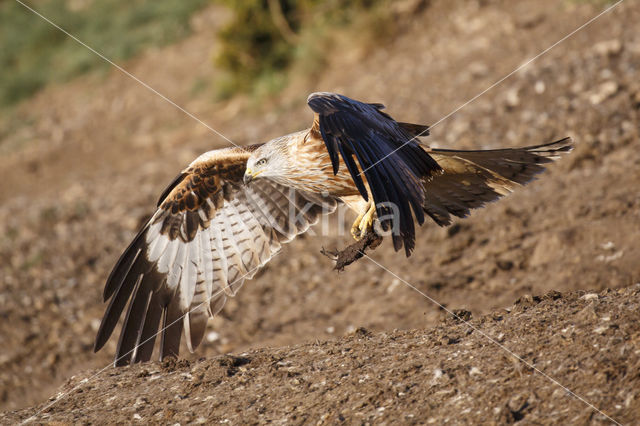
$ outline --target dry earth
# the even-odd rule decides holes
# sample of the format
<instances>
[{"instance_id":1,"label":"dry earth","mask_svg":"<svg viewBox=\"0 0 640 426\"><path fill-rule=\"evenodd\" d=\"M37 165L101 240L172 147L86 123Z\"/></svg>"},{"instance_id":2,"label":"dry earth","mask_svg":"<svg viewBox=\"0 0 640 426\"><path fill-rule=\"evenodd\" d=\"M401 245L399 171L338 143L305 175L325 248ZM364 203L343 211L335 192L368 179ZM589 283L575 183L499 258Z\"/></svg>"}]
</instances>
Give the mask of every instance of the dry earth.
<instances>
[{"instance_id":1,"label":"dry earth","mask_svg":"<svg viewBox=\"0 0 640 426\"><path fill-rule=\"evenodd\" d=\"M298 79L279 97L258 108L241 98L215 105L197 83L216 75L211 67L214 33L222 14L214 8L194 19L195 35L171 47L148 51L125 67L237 143L254 143L309 125L311 115L304 102L309 91L337 91L358 99L385 103L395 118L436 124L428 143L442 147L479 148L532 145L570 134L576 142L576 150L537 181L447 229L424 225L413 257L406 259L386 242L371 255L391 273L364 258L339 275L318 250L347 245L348 237L337 232L295 240L212 321L204 344L184 361L107 370L83 383L112 359L115 341L96 355L90 349L104 306L100 298L105 277L168 181L199 153L228 143L116 70L106 78L91 76L49 89L26 103L0 130L0 404L3 424L26 418L45 405L49 396L80 386L39 415L38 421L89 422L148 420L161 422L318 420L444 422L599 422L607 419L486 339L487 334L621 423L634 423L640 418L639 331L640 231L640 78L640 3L628 0L447 119L443 117L601 11L592 3L550 0L453 2L434 0L424 7L398 12L402 29L397 36L374 47L349 36L335 45L328 64L316 80ZM470 310L476 331L448 319L441 308L406 285L403 280L449 308ZM508 312L500 311L525 295L546 295L540 301L529 296ZM582 290L601 294L582 299Z\"/></svg>"},{"instance_id":2,"label":"dry earth","mask_svg":"<svg viewBox=\"0 0 640 426\"><path fill-rule=\"evenodd\" d=\"M443 423L506 424L523 421L529 424L560 424L611 423L605 414L593 410L569 392L575 392L620 422L635 423L640 415L637 391L640 381L640 325L637 313L640 308L640 284L630 288L603 291L599 294L579 292L565 295L553 291L539 298L524 297L508 310L503 309L467 323L451 318L430 329L372 333L362 327L340 339L273 349L255 349L239 354L218 356L193 362L172 360L103 371L89 371L71 378L60 390L60 402L37 415L38 421L59 423L146 422L169 424L231 423L340 423ZM28 419L34 409L11 413L0 418L5 424ZM524 362L497 348L498 344L518 354Z\"/></svg>"}]
</instances>

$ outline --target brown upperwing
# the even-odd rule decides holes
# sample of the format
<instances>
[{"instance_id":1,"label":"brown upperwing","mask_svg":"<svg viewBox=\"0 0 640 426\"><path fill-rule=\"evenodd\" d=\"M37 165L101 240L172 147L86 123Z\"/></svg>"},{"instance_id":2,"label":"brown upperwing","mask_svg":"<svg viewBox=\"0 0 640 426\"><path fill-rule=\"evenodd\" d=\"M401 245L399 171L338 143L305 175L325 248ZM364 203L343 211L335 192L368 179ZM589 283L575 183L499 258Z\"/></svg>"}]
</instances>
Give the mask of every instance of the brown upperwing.
<instances>
[{"instance_id":1,"label":"brown upperwing","mask_svg":"<svg viewBox=\"0 0 640 426\"><path fill-rule=\"evenodd\" d=\"M182 177L167 194L164 200L159 202L159 209L165 213L154 215L151 225L163 220L161 233L167 235L172 239L180 238L186 242L191 241L195 236L199 228L207 228L210 220L218 209L222 207L225 201L231 198L233 190L241 183L246 167L247 160L253 151L262 145L257 144L245 147L224 149L214 153L211 157L195 163L183 171ZM205 213L205 219L199 213L199 209ZM185 214L183 218L181 213Z\"/></svg>"}]
</instances>

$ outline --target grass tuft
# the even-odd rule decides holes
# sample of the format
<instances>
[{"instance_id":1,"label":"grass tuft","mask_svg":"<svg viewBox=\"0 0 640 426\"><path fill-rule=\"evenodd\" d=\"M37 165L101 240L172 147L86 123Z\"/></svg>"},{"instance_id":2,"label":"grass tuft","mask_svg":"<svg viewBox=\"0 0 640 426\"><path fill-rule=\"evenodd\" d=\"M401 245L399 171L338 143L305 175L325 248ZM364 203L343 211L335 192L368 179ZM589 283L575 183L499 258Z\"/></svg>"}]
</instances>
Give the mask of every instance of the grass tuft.
<instances>
[{"instance_id":1,"label":"grass tuft","mask_svg":"<svg viewBox=\"0 0 640 426\"><path fill-rule=\"evenodd\" d=\"M332 50L333 45L347 30L361 41L371 40L390 34L395 17L389 11L390 0L361 0L350 2L334 0L323 1L317 0L248 0L240 2L229 0L216 0L233 10L234 16L218 35L223 47L214 62L222 72L214 85L218 98L225 99L239 92L249 93L259 98L278 92L287 85L287 72L292 70L312 77L319 72L327 59L327 52L340 53Z\"/></svg>"},{"instance_id":2,"label":"grass tuft","mask_svg":"<svg viewBox=\"0 0 640 426\"><path fill-rule=\"evenodd\" d=\"M130 58L148 46L163 46L189 34L189 19L193 13L208 4L210 0L43 0L29 3L37 11L112 60L119 61ZM0 107L10 106L32 95L48 84L66 81L81 74L100 69L105 70L110 66L89 51L15 1L0 2Z\"/></svg>"}]
</instances>

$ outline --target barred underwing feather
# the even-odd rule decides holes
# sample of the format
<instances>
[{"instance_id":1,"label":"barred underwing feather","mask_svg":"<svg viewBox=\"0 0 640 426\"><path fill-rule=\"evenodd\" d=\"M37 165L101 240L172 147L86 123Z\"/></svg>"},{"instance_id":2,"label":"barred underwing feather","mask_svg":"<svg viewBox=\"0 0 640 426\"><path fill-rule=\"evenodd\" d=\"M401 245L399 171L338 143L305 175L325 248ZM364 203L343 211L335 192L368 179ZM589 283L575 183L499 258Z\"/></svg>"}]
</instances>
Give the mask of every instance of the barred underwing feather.
<instances>
[{"instance_id":1,"label":"barred underwing feather","mask_svg":"<svg viewBox=\"0 0 640 426\"><path fill-rule=\"evenodd\" d=\"M280 228L280 226L275 219L279 214L279 212L274 210L272 206L266 201L270 198L260 191L255 187L249 187L246 192L246 196L249 206L252 207L254 212L260 214L260 222L263 227L276 231L284 236L284 230Z\"/></svg>"},{"instance_id":2,"label":"barred underwing feather","mask_svg":"<svg viewBox=\"0 0 640 426\"><path fill-rule=\"evenodd\" d=\"M273 226L272 221L265 211L267 208L263 200L253 192L252 188L249 187L245 192L244 196L247 202L246 205L259 223L262 230L268 239L269 247L271 253L275 253L280 250L281 246Z\"/></svg>"},{"instance_id":3,"label":"barred underwing feather","mask_svg":"<svg viewBox=\"0 0 640 426\"><path fill-rule=\"evenodd\" d=\"M308 214L308 208L305 202L302 201L296 192L292 191L290 193L286 193L286 192L282 194L288 201L287 205L294 207L296 209L297 215L292 214L293 218L293 225L296 229L296 232L306 232L312 224L313 220L309 220L310 216L312 216Z\"/></svg>"},{"instance_id":4,"label":"barred underwing feather","mask_svg":"<svg viewBox=\"0 0 640 426\"><path fill-rule=\"evenodd\" d=\"M215 315L220 312L226 302L227 298L226 294L220 290L218 290L210 297L209 308L209 314L211 317Z\"/></svg>"},{"instance_id":5,"label":"barred underwing feather","mask_svg":"<svg viewBox=\"0 0 640 426\"><path fill-rule=\"evenodd\" d=\"M228 260L224 250L222 238L222 233L219 227L214 224L209 230L211 237L210 241L214 250L212 251L213 255L214 268L213 270L215 278L214 282L216 283L220 290L224 290L228 281Z\"/></svg>"},{"instance_id":6,"label":"barred underwing feather","mask_svg":"<svg viewBox=\"0 0 640 426\"><path fill-rule=\"evenodd\" d=\"M193 352L200 343L204 335L208 318L208 300L206 296L207 291L206 288L204 265L202 258L204 255L200 245L200 238L196 238L191 243L197 243L198 249L195 257L190 260L196 265L197 275L194 289L187 313L184 318L185 324L184 323L186 341L189 351Z\"/></svg>"},{"instance_id":7,"label":"barred underwing feather","mask_svg":"<svg viewBox=\"0 0 640 426\"><path fill-rule=\"evenodd\" d=\"M263 265L271 258L272 254L269 249L270 241L270 237L265 232L259 219L260 214L258 213L254 214L251 206L249 206L245 197L238 197L236 200L236 208L242 211L242 216L243 222L247 225L249 233L252 236L254 245L260 265Z\"/></svg>"},{"instance_id":8,"label":"barred underwing feather","mask_svg":"<svg viewBox=\"0 0 640 426\"><path fill-rule=\"evenodd\" d=\"M233 236L236 245L239 251L241 262L244 267L243 275L251 272L258 263L255 258L255 250L253 247L253 239L246 228L244 223L244 219L235 205L235 200L231 200L226 207L230 213L228 217L233 218Z\"/></svg>"},{"instance_id":9,"label":"barred underwing feather","mask_svg":"<svg viewBox=\"0 0 640 426\"><path fill-rule=\"evenodd\" d=\"M187 251L185 259L182 265L182 274L180 282L181 294L181 307L185 308L189 308L195 291L197 276L198 275L197 264L199 260L200 247L199 246L199 237L198 239L194 239L187 243Z\"/></svg>"},{"instance_id":10,"label":"barred underwing feather","mask_svg":"<svg viewBox=\"0 0 640 426\"><path fill-rule=\"evenodd\" d=\"M153 217L151 221L152 223L147 232L146 240L148 244L148 258L151 260L156 260L160 258L164 253L168 247L170 243L168 236L162 235L160 232L162 225L161 223L157 223L153 224Z\"/></svg>"},{"instance_id":11,"label":"barred underwing feather","mask_svg":"<svg viewBox=\"0 0 640 426\"><path fill-rule=\"evenodd\" d=\"M186 266L186 262L188 257L188 246L185 244L176 242L177 248L177 252L173 262L169 267L167 274L167 284L170 289L178 289L182 278L183 272Z\"/></svg>"},{"instance_id":12,"label":"barred underwing feather","mask_svg":"<svg viewBox=\"0 0 640 426\"><path fill-rule=\"evenodd\" d=\"M163 253L160 256L156 257L149 256L149 260L152 262L156 262L156 269L161 273L167 273L175 262L178 255L179 248L183 245L177 240L169 240L167 247ZM164 235L161 236L168 239L168 237Z\"/></svg>"},{"instance_id":13,"label":"barred underwing feather","mask_svg":"<svg viewBox=\"0 0 640 426\"><path fill-rule=\"evenodd\" d=\"M201 252L202 267L205 285L205 299L210 300L212 296L214 278L214 274L213 270L214 266L213 257L214 253L211 245L209 229L205 229L199 233Z\"/></svg>"},{"instance_id":14,"label":"barred underwing feather","mask_svg":"<svg viewBox=\"0 0 640 426\"><path fill-rule=\"evenodd\" d=\"M282 195L274 192L270 185L264 187L253 187L255 193L260 197L266 208L265 213L269 219L270 226L282 236L282 242L289 242L295 235L288 227L288 223L287 212L280 208L279 202L282 202Z\"/></svg>"},{"instance_id":15,"label":"barred underwing feather","mask_svg":"<svg viewBox=\"0 0 640 426\"><path fill-rule=\"evenodd\" d=\"M231 223L231 218L228 217L229 211L225 207L224 214L220 215L219 228L221 232L222 244L225 256L227 260L227 283L223 288L228 296L235 296L235 284L238 283L242 276L247 271L242 261L239 249L238 249L234 232L233 226Z\"/></svg>"},{"instance_id":16,"label":"barred underwing feather","mask_svg":"<svg viewBox=\"0 0 640 426\"><path fill-rule=\"evenodd\" d=\"M238 244L242 251L241 256L246 269L250 271L260 265L260 260L258 255L258 251L255 245L255 239L259 238L259 234L255 235L250 231L249 226L253 216L247 216L246 208L240 205L237 198L229 203L229 207L233 209L239 224L239 233L236 235L238 239Z\"/></svg>"}]
</instances>

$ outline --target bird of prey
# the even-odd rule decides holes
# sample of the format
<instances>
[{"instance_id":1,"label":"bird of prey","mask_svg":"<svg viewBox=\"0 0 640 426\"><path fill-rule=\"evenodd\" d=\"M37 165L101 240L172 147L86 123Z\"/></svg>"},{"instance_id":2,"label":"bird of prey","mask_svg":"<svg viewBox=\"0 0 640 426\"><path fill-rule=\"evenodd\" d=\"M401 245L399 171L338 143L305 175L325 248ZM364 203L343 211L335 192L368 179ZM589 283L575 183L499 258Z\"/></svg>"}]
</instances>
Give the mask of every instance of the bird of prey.
<instances>
[{"instance_id":1,"label":"bird of prey","mask_svg":"<svg viewBox=\"0 0 640 426\"><path fill-rule=\"evenodd\" d=\"M426 148L417 139L428 134L428 126L399 122L384 112L382 104L360 102L338 94L322 92L309 95L308 104L315 114L311 128L274 139L263 144L214 150L204 153L183 170L161 195L155 212L121 256L107 280L102 297L109 302L97 334L94 350L99 350L112 334L125 308L126 312L117 346L115 366L150 360L154 349L156 335L160 336L159 357L177 356L183 332L189 350L193 352L203 338L208 318L219 312L228 297L234 296L245 280L249 279L279 251L282 245L308 230L322 215L332 212L341 201L359 214L350 232L358 239L371 230L375 221L379 232L389 232L396 252L404 247L407 257L413 251L415 240L415 223L422 225L427 216L441 226L451 224L452 216L465 217L473 209L506 195L518 186L527 183L550 162L573 148L569 137L547 144L521 148L469 151Z\"/></svg>"}]
</instances>

